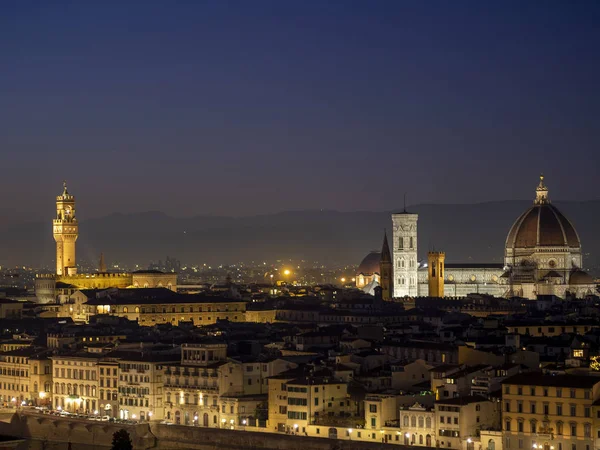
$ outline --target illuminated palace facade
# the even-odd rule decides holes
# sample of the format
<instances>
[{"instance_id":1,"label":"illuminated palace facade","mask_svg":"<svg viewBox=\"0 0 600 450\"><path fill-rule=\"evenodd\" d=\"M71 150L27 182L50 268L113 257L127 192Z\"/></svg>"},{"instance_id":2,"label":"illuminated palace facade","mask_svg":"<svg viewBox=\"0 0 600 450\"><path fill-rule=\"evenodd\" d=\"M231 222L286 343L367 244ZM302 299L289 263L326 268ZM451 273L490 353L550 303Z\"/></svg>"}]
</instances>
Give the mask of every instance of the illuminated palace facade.
<instances>
[{"instance_id":1,"label":"illuminated palace facade","mask_svg":"<svg viewBox=\"0 0 600 450\"><path fill-rule=\"evenodd\" d=\"M517 218L507 235L503 264L486 263L478 264L445 264L443 268L444 295L450 297L462 297L476 293L504 297L518 296L534 300L539 295L555 295L561 298L572 295L580 298L597 292L596 284L590 275L582 269L582 249L579 236L573 225L550 201L543 175L536 189L533 205ZM393 229L392 247L393 271L393 293L395 298L422 296L429 296L429 273L427 265L418 263L417 230L418 215L404 211L392 215ZM365 281L370 282L378 276L377 269L382 255L372 251L363 261L357 274L357 287L364 290Z\"/></svg>"},{"instance_id":2,"label":"illuminated palace facade","mask_svg":"<svg viewBox=\"0 0 600 450\"><path fill-rule=\"evenodd\" d=\"M68 190L65 182L62 194L56 197L56 215L52 222L54 239L56 243L56 269L54 274L39 274L35 283L36 296L39 303L50 304L64 302L70 294L80 289L135 288L144 288L163 287L176 291L177 277L176 273L165 273L154 270L144 270L131 273L123 272L108 272L102 260L97 272L89 273L78 273L76 262L76 244L79 234L79 228L76 213L75 197Z\"/></svg>"}]
</instances>

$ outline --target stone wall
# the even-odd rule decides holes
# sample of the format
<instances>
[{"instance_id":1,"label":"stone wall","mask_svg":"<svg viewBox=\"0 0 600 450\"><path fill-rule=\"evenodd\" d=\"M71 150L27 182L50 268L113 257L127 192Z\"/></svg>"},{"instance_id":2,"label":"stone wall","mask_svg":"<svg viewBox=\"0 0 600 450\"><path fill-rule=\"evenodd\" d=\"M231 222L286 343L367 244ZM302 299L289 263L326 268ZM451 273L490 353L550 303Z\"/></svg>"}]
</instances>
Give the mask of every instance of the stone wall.
<instances>
[{"instance_id":1,"label":"stone wall","mask_svg":"<svg viewBox=\"0 0 600 450\"><path fill-rule=\"evenodd\" d=\"M0 422L0 434L12 435L26 439L33 439L41 441L78 444L86 444L94 447L110 447L112 443L112 437L115 432L123 428L129 432L135 449L148 449L156 446L156 440L150 432L148 424L129 425L113 424L106 422L95 422L86 420L70 419L48 415L17 413L8 421Z\"/></svg>"},{"instance_id":2,"label":"stone wall","mask_svg":"<svg viewBox=\"0 0 600 450\"><path fill-rule=\"evenodd\" d=\"M143 424L131 425L113 424L106 422L98 422L19 412L8 420L0 422L0 433L43 442L71 443L75 449L84 445L88 448L102 448L111 446L113 433L120 429L125 428L130 434L135 450L144 450L152 448L160 450L215 450L219 449L254 450L295 450L301 448L305 450L372 450L381 449L383 445L388 448L407 450L407 446L395 444L384 445L379 442L365 442L301 436L252 431L244 431L158 424ZM419 447L423 450L430 450L426 447Z\"/></svg>"}]
</instances>

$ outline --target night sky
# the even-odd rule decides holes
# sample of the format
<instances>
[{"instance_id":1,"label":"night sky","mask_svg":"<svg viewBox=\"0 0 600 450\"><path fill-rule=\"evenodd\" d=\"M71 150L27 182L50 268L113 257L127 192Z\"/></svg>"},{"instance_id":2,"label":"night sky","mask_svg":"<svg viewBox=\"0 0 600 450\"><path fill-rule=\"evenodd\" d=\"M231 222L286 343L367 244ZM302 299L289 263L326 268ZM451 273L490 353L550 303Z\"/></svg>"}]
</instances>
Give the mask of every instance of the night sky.
<instances>
[{"instance_id":1,"label":"night sky","mask_svg":"<svg viewBox=\"0 0 600 450\"><path fill-rule=\"evenodd\" d=\"M0 197L3 221L47 220L65 177L79 202L79 217L97 217L113 212L162 211L174 216L207 215L248 215L298 209L383 210L402 206L402 192L408 192L409 203L461 203L532 198L539 172L545 172L552 199L598 199L598 168L600 164L600 2L592 1L246 1L47 1L7 0L0 2L0 142L1 158Z\"/></svg>"}]
</instances>

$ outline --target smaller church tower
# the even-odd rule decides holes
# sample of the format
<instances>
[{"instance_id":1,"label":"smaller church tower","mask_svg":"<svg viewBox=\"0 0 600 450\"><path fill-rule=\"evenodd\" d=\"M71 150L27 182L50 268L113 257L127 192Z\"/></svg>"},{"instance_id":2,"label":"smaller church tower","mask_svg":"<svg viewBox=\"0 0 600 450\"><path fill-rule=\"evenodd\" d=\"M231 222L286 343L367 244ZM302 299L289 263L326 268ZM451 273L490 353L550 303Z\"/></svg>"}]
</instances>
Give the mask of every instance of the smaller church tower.
<instances>
[{"instance_id":1,"label":"smaller church tower","mask_svg":"<svg viewBox=\"0 0 600 450\"><path fill-rule=\"evenodd\" d=\"M105 273L107 272L107 268L105 262L103 253L101 253L100 256L100 258L98 270L99 273Z\"/></svg>"},{"instance_id":2,"label":"smaller church tower","mask_svg":"<svg viewBox=\"0 0 600 450\"><path fill-rule=\"evenodd\" d=\"M445 265L444 267L445 256L445 252L428 252L428 272L429 294L430 297L444 297L444 277Z\"/></svg>"},{"instance_id":3,"label":"smaller church tower","mask_svg":"<svg viewBox=\"0 0 600 450\"><path fill-rule=\"evenodd\" d=\"M382 300L388 301L392 299L393 293L392 282L393 284L392 265L392 261L390 249L388 243L387 234L384 230L384 237L382 249L381 253L380 268L380 285L382 289Z\"/></svg>"}]
</instances>

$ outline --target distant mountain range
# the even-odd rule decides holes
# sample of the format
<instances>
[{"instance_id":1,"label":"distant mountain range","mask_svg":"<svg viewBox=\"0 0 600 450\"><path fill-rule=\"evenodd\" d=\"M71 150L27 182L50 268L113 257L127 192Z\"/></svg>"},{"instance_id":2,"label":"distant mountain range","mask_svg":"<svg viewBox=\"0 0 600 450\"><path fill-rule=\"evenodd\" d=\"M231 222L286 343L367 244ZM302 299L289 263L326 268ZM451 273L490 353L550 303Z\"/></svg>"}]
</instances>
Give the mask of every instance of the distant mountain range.
<instances>
[{"instance_id":1,"label":"distant mountain range","mask_svg":"<svg viewBox=\"0 0 600 450\"><path fill-rule=\"evenodd\" d=\"M241 218L201 216L185 218L171 217L159 212L131 214L115 214L81 222L77 257L96 262L103 251L107 262L118 261L128 264L146 264L170 255L188 264L205 263L209 264L257 261L292 258L333 263L358 265L363 257L371 250L380 250L384 229L391 233L391 211L375 212L292 211ZM446 251L447 262L502 262L504 245L507 233L518 216L531 205L531 201L506 201L475 204L427 204L412 206L408 210L419 214L419 256L424 257L429 249ZM37 266L53 266L54 246L50 220L46 223L31 223L0 230L0 265L23 264ZM600 241L597 230L600 213L600 200L583 202L554 202L572 222L582 239L585 268L597 268L600 264Z\"/></svg>"}]
</instances>

